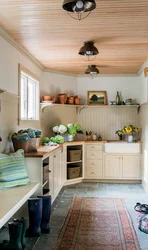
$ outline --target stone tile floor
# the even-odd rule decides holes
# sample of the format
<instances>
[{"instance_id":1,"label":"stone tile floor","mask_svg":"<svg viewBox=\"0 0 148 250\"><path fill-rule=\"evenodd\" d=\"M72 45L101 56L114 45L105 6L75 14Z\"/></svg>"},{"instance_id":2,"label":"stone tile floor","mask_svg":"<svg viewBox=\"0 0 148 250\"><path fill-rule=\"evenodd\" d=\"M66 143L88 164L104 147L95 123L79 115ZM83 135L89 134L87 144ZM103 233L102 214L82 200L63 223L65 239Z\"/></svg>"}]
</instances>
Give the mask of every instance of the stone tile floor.
<instances>
[{"instance_id":1,"label":"stone tile floor","mask_svg":"<svg viewBox=\"0 0 148 250\"><path fill-rule=\"evenodd\" d=\"M96 197L124 198L129 212L133 221L135 229L137 233L140 243L142 250L148 250L148 235L138 230L136 220L136 213L134 209L136 202L144 203L148 204L148 194L144 190L141 184L119 184L93 183L88 183L84 182L78 184L67 186L62 189L58 195L52 206L51 224L51 230L50 234L46 235L41 235L41 237L36 239L29 239L28 244L27 250L51 250L55 243L58 236L59 231L63 224L73 197L75 196ZM6 233L4 229L0 235L0 240L5 238Z\"/></svg>"}]
</instances>

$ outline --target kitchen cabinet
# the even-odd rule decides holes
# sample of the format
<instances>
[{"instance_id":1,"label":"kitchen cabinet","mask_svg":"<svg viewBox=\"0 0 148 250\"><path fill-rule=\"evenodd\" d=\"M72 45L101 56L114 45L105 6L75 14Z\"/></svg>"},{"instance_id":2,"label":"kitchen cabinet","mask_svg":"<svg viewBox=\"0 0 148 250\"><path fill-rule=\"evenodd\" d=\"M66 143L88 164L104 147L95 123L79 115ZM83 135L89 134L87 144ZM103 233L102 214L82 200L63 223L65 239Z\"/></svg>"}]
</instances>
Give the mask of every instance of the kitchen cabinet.
<instances>
[{"instance_id":1,"label":"kitchen cabinet","mask_svg":"<svg viewBox=\"0 0 148 250\"><path fill-rule=\"evenodd\" d=\"M104 154L104 179L133 179L131 180L141 179L140 166L140 155L136 154L123 154Z\"/></svg>"},{"instance_id":2,"label":"kitchen cabinet","mask_svg":"<svg viewBox=\"0 0 148 250\"><path fill-rule=\"evenodd\" d=\"M52 197L52 203L60 190L64 184L65 180L63 174L64 169L63 154L63 149L59 148L48 156L44 158L28 157L25 158L27 171L31 182L38 182L39 186L37 190L36 195L45 195L50 194Z\"/></svg>"},{"instance_id":3,"label":"kitchen cabinet","mask_svg":"<svg viewBox=\"0 0 148 250\"><path fill-rule=\"evenodd\" d=\"M103 144L98 144L92 143L88 144L88 142L85 146L85 174L84 178L89 179L102 179L103 177Z\"/></svg>"}]
</instances>

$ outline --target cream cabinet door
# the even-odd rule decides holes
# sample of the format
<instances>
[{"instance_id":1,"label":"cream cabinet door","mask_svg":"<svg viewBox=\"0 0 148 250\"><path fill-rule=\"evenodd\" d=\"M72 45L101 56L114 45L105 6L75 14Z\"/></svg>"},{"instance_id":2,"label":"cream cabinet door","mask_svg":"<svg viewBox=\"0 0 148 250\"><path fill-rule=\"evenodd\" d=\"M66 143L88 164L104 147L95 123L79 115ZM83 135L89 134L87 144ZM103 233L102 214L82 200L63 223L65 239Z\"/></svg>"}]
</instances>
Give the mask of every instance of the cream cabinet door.
<instances>
[{"instance_id":1,"label":"cream cabinet door","mask_svg":"<svg viewBox=\"0 0 148 250\"><path fill-rule=\"evenodd\" d=\"M140 179L141 176L140 171L140 159L138 155L135 156L133 155L129 156L123 156L122 159L122 176L123 178Z\"/></svg>"},{"instance_id":2,"label":"cream cabinet door","mask_svg":"<svg viewBox=\"0 0 148 250\"><path fill-rule=\"evenodd\" d=\"M104 160L104 178L107 179L115 179L122 178L122 160L121 158L123 157L116 155L114 156L110 155L105 155Z\"/></svg>"}]
</instances>

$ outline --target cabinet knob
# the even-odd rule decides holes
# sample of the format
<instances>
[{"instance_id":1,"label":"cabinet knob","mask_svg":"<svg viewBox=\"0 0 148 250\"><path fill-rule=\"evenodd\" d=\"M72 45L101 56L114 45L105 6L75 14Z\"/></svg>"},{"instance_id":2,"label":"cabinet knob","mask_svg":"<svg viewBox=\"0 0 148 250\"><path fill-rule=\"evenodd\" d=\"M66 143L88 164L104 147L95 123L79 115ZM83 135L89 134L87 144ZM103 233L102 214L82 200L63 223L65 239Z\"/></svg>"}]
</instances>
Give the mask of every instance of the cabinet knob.
<instances>
[{"instance_id":1,"label":"cabinet knob","mask_svg":"<svg viewBox=\"0 0 148 250\"><path fill-rule=\"evenodd\" d=\"M91 155L94 156L94 154Z\"/></svg>"},{"instance_id":2,"label":"cabinet knob","mask_svg":"<svg viewBox=\"0 0 148 250\"><path fill-rule=\"evenodd\" d=\"M56 155L54 155L54 158L56 158Z\"/></svg>"},{"instance_id":3,"label":"cabinet knob","mask_svg":"<svg viewBox=\"0 0 148 250\"><path fill-rule=\"evenodd\" d=\"M95 172L92 172L92 174L95 174Z\"/></svg>"},{"instance_id":4,"label":"cabinet knob","mask_svg":"<svg viewBox=\"0 0 148 250\"><path fill-rule=\"evenodd\" d=\"M94 163L91 164L94 165Z\"/></svg>"},{"instance_id":5,"label":"cabinet knob","mask_svg":"<svg viewBox=\"0 0 148 250\"><path fill-rule=\"evenodd\" d=\"M49 173L51 173L51 170L48 170Z\"/></svg>"}]
</instances>

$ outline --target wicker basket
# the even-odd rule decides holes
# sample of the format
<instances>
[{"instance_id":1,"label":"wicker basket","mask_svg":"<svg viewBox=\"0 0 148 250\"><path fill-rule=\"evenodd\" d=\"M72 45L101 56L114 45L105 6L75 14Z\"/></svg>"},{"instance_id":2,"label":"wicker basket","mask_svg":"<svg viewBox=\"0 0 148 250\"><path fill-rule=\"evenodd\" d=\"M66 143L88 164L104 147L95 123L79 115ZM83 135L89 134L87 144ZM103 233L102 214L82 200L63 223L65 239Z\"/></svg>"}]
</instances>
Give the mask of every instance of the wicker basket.
<instances>
[{"instance_id":1,"label":"wicker basket","mask_svg":"<svg viewBox=\"0 0 148 250\"><path fill-rule=\"evenodd\" d=\"M81 159L81 150L68 150L67 153L67 158L68 162L80 161Z\"/></svg>"},{"instance_id":2,"label":"wicker basket","mask_svg":"<svg viewBox=\"0 0 148 250\"><path fill-rule=\"evenodd\" d=\"M38 146L39 148L40 140L42 139L38 138L31 138L25 141L26 140L21 140L21 139L19 140L15 138L12 138L14 149L16 152L19 149L23 149L25 153L32 152L37 152Z\"/></svg>"},{"instance_id":3,"label":"wicker basket","mask_svg":"<svg viewBox=\"0 0 148 250\"><path fill-rule=\"evenodd\" d=\"M72 179L80 177L80 171L81 167L79 166L73 166L75 167L71 166L68 166L68 170L67 168L68 174L67 172L68 176L67 175L68 179Z\"/></svg>"}]
</instances>

